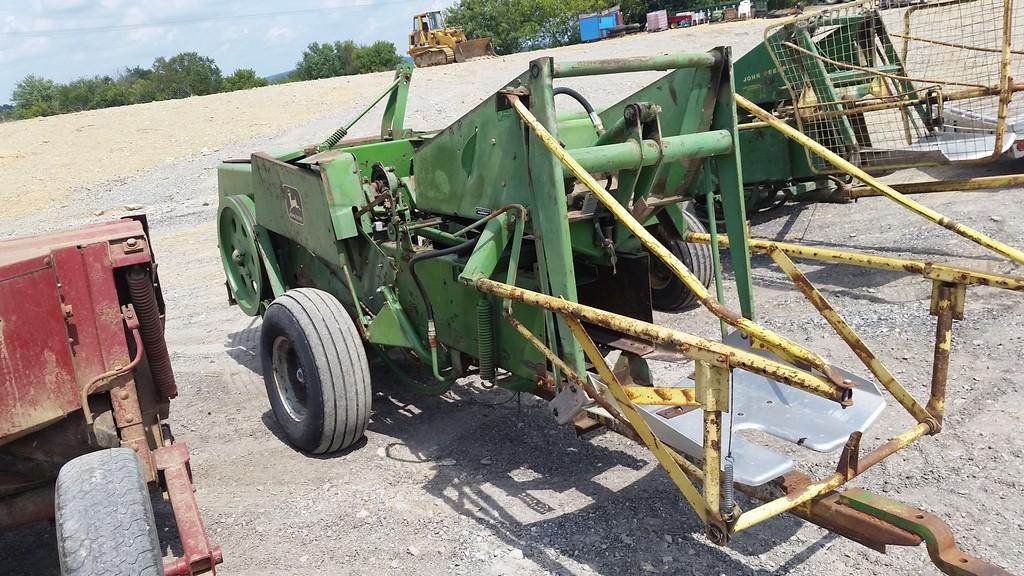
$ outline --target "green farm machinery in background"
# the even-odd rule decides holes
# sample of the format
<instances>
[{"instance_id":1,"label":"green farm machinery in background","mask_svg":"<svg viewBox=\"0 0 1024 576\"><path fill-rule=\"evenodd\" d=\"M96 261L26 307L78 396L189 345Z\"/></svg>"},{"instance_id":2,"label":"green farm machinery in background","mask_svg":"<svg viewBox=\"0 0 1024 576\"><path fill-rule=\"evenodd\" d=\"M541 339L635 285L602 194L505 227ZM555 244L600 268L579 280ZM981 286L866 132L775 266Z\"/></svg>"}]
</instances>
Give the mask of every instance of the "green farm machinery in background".
<instances>
[{"instance_id":1,"label":"green farm machinery in background","mask_svg":"<svg viewBox=\"0 0 1024 576\"><path fill-rule=\"evenodd\" d=\"M1022 40L1024 9L1010 0L980 0L966 4L940 1L915 2L898 9L883 9L885 4L870 0L808 14L772 25L765 32L765 40L735 63L737 94L767 111L854 165L877 177L901 168L987 162L1003 156L1020 157L1024 148L1024 110L1011 105L1014 94L1024 88L1012 78L1024 72L1024 61L1011 44ZM767 209L788 201L848 201L881 194L867 187L854 187L848 175L823 158L743 110L740 120L740 144L744 154L743 170L749 211ZM902 188L906 192L950 191L1020 185L1024 180L1020 175L952 183L916 183ZM964 27L964 5L975 15L985 14L984 23Z\"/></svg>"},{"instance_id":2,"label":"green farm machinery in background","mask_svg":"<svg viewBox=\"0 0 1024 576\"><path fill-rule=\"evenodd\" d=\"M953 318L967 285L978 283L1022 290L1019 278L834 251L803 254L794 246L754 244L747 235L742 153L749 152L738 126L730 53L722 49L620 60L561 62L539 57L527 70L442 131L418 132L405 128L403 118L412 69L402 66L380 99L385 106L379 138L344 140L351 123L320 144L281 154L254 153L249 159L225 162L219 169L219 242L231 301L249 316L262 316L260 357L273 412L290 443L311 453L348 449L362 436L372 415L368 352L390 365L397 380L424 394L444 394L459 378L476 377L483 383L544 398L555 420L585 430L603 426L639 441L659 460L716 543L785 511L875 547L916 544L947 528L935 517L863 491L835 489L888 456L941 427L945 383L934 388L927 408L911 397L834 311L821 313L866 363L877 384L833 365L828 359L755 322L750 267L750 249L765 249L817 306L828 306L786 254L920 273L937 284L935 309L940 327ZM579 92L557 85L557 79L662 70L665 76L599 112ZM792 458L731 434L749 426L814 451L843 450L845 466L818 482L798 471ZM879 418L886 403L883 388L916 419L914 427L858 458L860 434ZM677 313L696 307L706 309L723 329L720 342L658 325L653 310ZM694 381L657 385L649 360L691 364ZM727 308L718 254L727 243L739 310ZM941 567L952 553L974 567L989 565L961 554L948 537L930 553ZM723 234L705 230L686 208L701 197L710 223L724 221ZM408 374L394 362L399 353L409 354L425 366L422 374ZM742 511L733 490L740 489L766 504Z\"/></svg>"}]
</instances>

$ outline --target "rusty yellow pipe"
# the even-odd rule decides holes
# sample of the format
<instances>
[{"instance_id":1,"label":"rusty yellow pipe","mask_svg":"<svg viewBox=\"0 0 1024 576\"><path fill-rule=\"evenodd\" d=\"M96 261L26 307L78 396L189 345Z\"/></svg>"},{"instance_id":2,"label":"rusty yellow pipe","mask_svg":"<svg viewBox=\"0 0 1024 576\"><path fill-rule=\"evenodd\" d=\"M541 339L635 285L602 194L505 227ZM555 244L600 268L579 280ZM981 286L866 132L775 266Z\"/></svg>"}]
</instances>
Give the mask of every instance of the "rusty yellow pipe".
<instances>
[{"instance_id":1,"label":"rusty yellow pipe","mask_svg":"<svg viewBox=\"0 0 1024 576\"><path fill-rule=\"evenodd\" d=\"M742 531L773 517L791 510L819 496L837 488L889 456L909 445L929 432L930 428L928 424L918 423L906 431L892 438L886 443L860 458L857 468L849 478L845 473L837 472L826 478L810 484L798 491L776 499L744 512L737 518L730 530L734 533Z\"/></svg>"},{"instance_id":2,"label":"rusty yellow pipe","mask_svg":"<svg viewBox=\"0 0 1024 576\"><path fill-rule=\"evenodd\" d=\"M943 192L983 190L1008 187L1024 186L1024 174L1011 174L1007 175L980 177L968 179L925 182L918 182L892 185L893 189L903 194L914 194ZM855 199L881 196L885 195L868 186L856 186L848 189L849 199Z\"/></svg>"},{"instance_id":3,"label":"rusty yellow pipe","mask_svg":"<svg viewBox=\"0 0 1024 576\"><path fill-rule=\"evenodd\" d=\"M879 181L864 171L811 138L756 105L737 93L734 98L738 105L760 120L766 122L786 136L810 150L840 170L857 178L869 186L906 208L982 246L995 251L1018 263L1024 264L1024 252L989 237L967 226L953 220L917 202L906 197L891 187Z\"/></svg>"},{"instance_id":4,"label":"rusty yellow pipe","mask_svg":"<svg viewBox=\"0 0 1024 576\"><path fill-rule=\"evenodd\" d=\"M944 416L945 402L949 363L952 343L952 326L954 315L953 294L956 287L944 283L940 283L935 286L936 298L935 307L936 325L930 398L927 404L927 409L940 424Z\"/></svg>"},{"instance_id":5,"label":"rusty yellow pipe","mask_svg":"<svg viewBox=\"0 0 1024 576\"><path fill-rule=\"evenodd\" d=\"M775 245L768 250L769 255L815 308L820 312L822 316L882 385L918 422L928 422L934 432L938 430L938 422L901 384L845 320L797 267L789 257Z\"/></svg>"},{"instance_id":6,"label":"rusty yellow pipe","mask_svg":"<svg viewBox=\"0 0 1024 576\"><path fill-rule=\"evenodd\" d=\"M748 244L751 251L767 253L773 246L792 258L840 263L863 267L917 274L929 279L963 285L977 284L1015 291L1024 291L1024 278L1020 277L986 272L925 261L896 258L858 252L836 250L822 247L780 242L762 239L750 238ZM689 232L684 235L684 240L695 243L710 244L710 234ZM728 239L720 236L719 244L726 248L729 244Z\"/></svg>"},{"instance_id":7,"label":"rusty yellow pipe","mask_svg":"<svg viewBox=\"0 0 1024 576\"><path fill-rule=\"evenodd\" d=\"M689 406L701 406L700 402L697 401L694 388L688 387L663 387L641 386L624 386L624 391L627 397L632 403L642 405Z\"/></svg>"},{"instance_id":8,"label":"rusty yellow pipe","mask_svg":"<svg viewBox=\"0 0 1024 576\"><path fill-rule=\"evenodd\" d=\"M563 163L576 178L586 186L609 211L630 230L651 253L658 257L712 314L764 344L774 351L778 351L786 357L794 357L818 370L837 386L848 387L852 384L844 378L839 371L822 357L810 350L765 328L720 304L707 290L697 277L673 254L664 246L634 218L628 209L621 204L574 159L544 127L515 95L508 95L508 99L522 119L551 153Z\"/></svg>"},{"instance_id":9,"label":"rusty yellow pipe","mask_svg":"<svg viewBox=\"0 0 1024 576\"><path fill-rule=\"evenodd\" d=\"M575 317L566 316L565 320L584 352L596 369L600 378L608 387L619 404L623 412L644 443L664 468L702 522L708 522L707 513L700 494L676 459L676 454L661 442L646 423L633 404L629 402L621 384L590 337L580 323Z\"/></svg>"},{"instance_id":10,"label":"rusty yellow pipe","mask_svg":"<svg viewBox=\"0 0 1024 576\"><path fill-rule=\"evenodd\" d=\"M475 288L482 292L551 311L561 315L567 319L575 318L650 342L674 347L687 357L720 366L737 367L833 401L843 402L849 399L849 389L838 387L822 377L807 371L737 348L721 343L588 306L485 278L480 278L473 281Z\"/></svg>"},{"instance_id":11,"label":"rusty yellow pipe","mask_svg":"<svg viewBox=\"0 0 1024 576\"><path fill-rule=\"evenodd\" d=\"M715 539L724 538L726 531L722 524L721 504L722 412L729 409L729 372L727 368L712 365L705 362L695 362L695 379L698 398L701 402L703 411L703 432L702 449L703 453L704 499L708 518L716 523L720 530Z\"/></svg>"}]
</instances>

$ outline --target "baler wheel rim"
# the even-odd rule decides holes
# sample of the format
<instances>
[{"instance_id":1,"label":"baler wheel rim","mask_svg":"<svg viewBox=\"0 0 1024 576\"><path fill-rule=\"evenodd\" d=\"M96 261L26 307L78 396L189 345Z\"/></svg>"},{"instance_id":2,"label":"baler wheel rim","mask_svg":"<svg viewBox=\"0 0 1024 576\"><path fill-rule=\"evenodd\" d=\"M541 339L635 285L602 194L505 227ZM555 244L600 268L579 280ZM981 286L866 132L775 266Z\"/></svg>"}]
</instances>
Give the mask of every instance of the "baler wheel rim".
<instances>
[{"instance_id":1,"label":"baler wheel rim","mask_svg":"<svg viewBox=\"0 0 1024 576\"><path fill-rule=\"evenodd\" d=\"M284 336L278 336L275 340L271 349L272 379L287 414L295 421L302 421L307 415L308 392L302 367L295 349L290 340Z\"/></svg>"},{"instance_id":2,"label":"baler wheel rim","mask_svg":"<svg viewBox=\"0 0 1024 576\"><path fill-rule=\"evenodd\" d=\"M255 231L255 205L250 197L242 195L226 197L222 202L218 218L218 241L221 258L230 292L241 310L249 316L255 316L259 313L262 302L263 274L262 261L256 242Z\"/></svg>"}]
</instances>

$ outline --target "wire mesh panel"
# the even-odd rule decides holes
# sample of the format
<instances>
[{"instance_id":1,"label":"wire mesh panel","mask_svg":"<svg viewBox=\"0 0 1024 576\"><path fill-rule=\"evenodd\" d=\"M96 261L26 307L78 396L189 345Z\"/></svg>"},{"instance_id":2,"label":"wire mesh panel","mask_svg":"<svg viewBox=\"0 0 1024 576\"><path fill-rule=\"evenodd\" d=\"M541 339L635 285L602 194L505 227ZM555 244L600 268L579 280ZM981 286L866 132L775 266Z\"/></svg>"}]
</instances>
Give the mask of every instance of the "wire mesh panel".
<instances>
[{"instance_id":1,"label":"wire mesh panel","mask_svg":"<svg viewBox=\"0 0 1024 576\"><path fill-rule=\"evenodd\" d=\"M1024 84L1012 82L1024 72L1024 0L869 0L789 20L766 29L766 44L790 92L791 100L775 112L794 117L800 130L865 169L885 170L899 167L982 161L996 158L1024 137L1024 105L1014 101L1014 91L1024 89ZM827 171L828 166L818 157L808 157L816 171Z\"/></svg>"}]
</instances>

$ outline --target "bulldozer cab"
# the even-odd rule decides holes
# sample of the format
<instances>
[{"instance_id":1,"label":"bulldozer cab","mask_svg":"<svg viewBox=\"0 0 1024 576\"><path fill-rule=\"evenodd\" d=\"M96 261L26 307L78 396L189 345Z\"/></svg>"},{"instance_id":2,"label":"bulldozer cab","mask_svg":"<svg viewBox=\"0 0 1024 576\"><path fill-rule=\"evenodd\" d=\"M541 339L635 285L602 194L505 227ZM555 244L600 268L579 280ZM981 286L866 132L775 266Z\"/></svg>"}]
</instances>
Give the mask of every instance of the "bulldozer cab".
<instances>
[{"instance_id":1,"label":"bulldozer cab","mask_svg":"<svg viewBox=\"0 0 1024 576\"><path fill-rule=\"evenodd\" d=\"M413 21L413 29L411 35L410 42L411 46L430 45L430 32L445 29L445 22L441 11L432 11L434 12L423 13L415 15Z\"/></svg>"}]
</instances>

